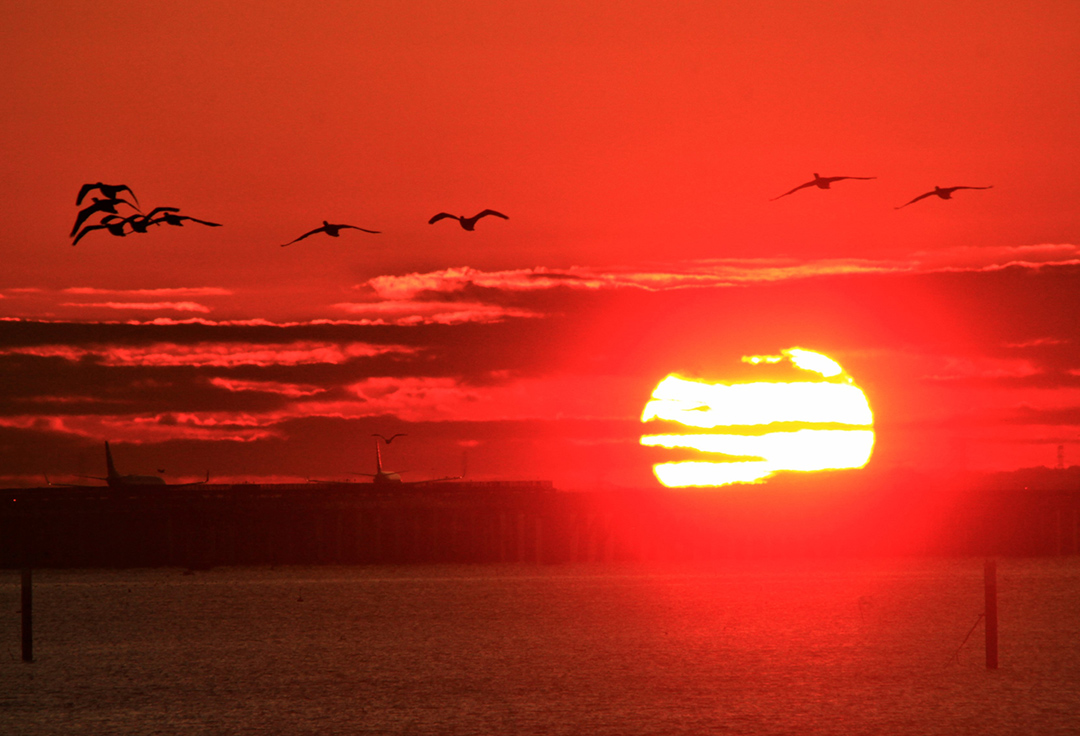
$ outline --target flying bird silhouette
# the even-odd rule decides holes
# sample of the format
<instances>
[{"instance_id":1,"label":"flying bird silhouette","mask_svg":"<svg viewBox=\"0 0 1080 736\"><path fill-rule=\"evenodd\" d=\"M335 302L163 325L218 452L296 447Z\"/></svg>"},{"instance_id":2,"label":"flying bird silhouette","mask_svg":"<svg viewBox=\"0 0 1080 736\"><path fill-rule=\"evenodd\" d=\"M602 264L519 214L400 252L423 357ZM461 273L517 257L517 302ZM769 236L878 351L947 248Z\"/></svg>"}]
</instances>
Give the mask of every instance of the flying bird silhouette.
<instances>
[{"instance_id":1,"label":"flying bird silhouette","mask_svg":"<svg viewBox=\"0 0 1080 736\"><path fill-rule=\"evenodd\" d=\"M115 199L120 192L125 191L129 193L134 201L137 203L137 199L130 187L123 185L109 185L102 182L84 184L80 190L77 198L76 205L80 205L86 195L91 191L95 189L99 190L102 195L109 199Z\"/></svg>"},{"instance_id":2,"label":"flying bird silhouette","mask_svg":"<svg viewBox=\"0 0 1080 736\"><path fill-rule=\"evenodd\" d=\"M134 209L139 209L126 200L117 198L101 199L94 197L92 199L93 203L79 212L75 223L69 236L74 237L80 226L90 217L96 213L101 212L113 214L118 214L116 207L119 204L125 204Z\"/></svg>"},{"instance_id":3,"label":"flying bird silhouette","mask_svg":"<svg viewBox=\"0 0 1080 736\"><path fill-rule=\"evenodd\" d=\"M123 237L127 234L124 230L124 226L128 223L126 218L121 218L117 215L107 215L96 225L89 225L83 228L74 238L71 246L74 246L86 235L90 232L101 229L106 229L113 235L119 237Z\"/></svg>"},{"instance_id":4,"label":"flying bird silhouette","mask_svg":"<svg viewBox=\"0 0 1080 736\"><path fill-rule=\"evenodd\" d=\"M434 216L429 220L429 224L433 224L441 219L449 218L458 220L462 228L468 231L473 231L479 219L489 215L496 216L505 219L510 219L506 215L491 209L486 209L472 217L468 218L462 216L458 216L443 212Z\"/></svg>"},{"instance_id":5,"label":"flying bird silhouette","mask_svg":"<svg viewBox=\"0 0 1080 736\"><path fill-rule=\"evenodd\" d=\"M900 209L930 196L937 196L942 199L951 199L953 193L958 190L965 189L989 189L994 187L990 186L959 186L942 188L937 186L931 191L918 196L905 204L893 209Z\"/></svg>"},{"instance_id":6,"label":"flying bird silhouette","mask_svg":"<svg viewBox=\"0 0 1080 736\"><path fill-rule=\"evenodd\" d=\"M378 433L375 433L370 436L378 437L384 440L384 442L388 445L397 437L404 436L408 436L404 433L397 433L388 438Z\"/></svg>"},{"instance_id":7,"label":"flying bird silhouette","mask_svg":"<svg viewBox=\"0 0 1080 736\"><path fill-rule=\"evenodd\" d=\"M815 172L813 180L800 185L785 193L777 197L771 199L770 201L775 201L807 187L815 186L821 189L830 189L833 182L850 179L859 180L869 180L876 179L876 177L863 177L847 176L823 177Z\"/></svg>"},{"instance_id":8,"label":"flying bird silhouette","mask_svg":"<svg viewBox=\"0 0 1080 736\"><path fill-rule=\"evenodd\" d=\"M192 217L174 214L179 210L176 208L167 208L163 207L157 209L163 211L162 216L156 220L148 223L157 225L163 223L173 226L183 226L184 221L192 221L206 226L215 227L221 227L221 224L202 220Z\"/></svg>"},{"instance_id":9,"label":"flying bird silhouette","mask_svg":"<svg viewBox=\"0 0 1080 736\"><path fill-rule=\"evenodd\" d=\"M147 233L149 225L156 225L165 221L164 216L155 220L154 216L160 212L165 212L174 213L179 212L179 208L165 207L157 207L149 213L145 215L135 214L125 218L125 222L132 227L132 232L141 233Z\"/></svg>"},{"instance_id":10,"label":"flying bird silhouette","mask_svg":"<svg viewBox=\"0 0 1080 736\"><path fill-rule=\"evenodd\" d=\"M323 226L312 230L285 244L280 247L285 247L301 240L315 234L323 232L332 237L339 237L340 230L345 229L355 229L372 234L380 234L380 231L374 231L346 224L332 224L324 220Z\"/></svg>"}]
</instances>

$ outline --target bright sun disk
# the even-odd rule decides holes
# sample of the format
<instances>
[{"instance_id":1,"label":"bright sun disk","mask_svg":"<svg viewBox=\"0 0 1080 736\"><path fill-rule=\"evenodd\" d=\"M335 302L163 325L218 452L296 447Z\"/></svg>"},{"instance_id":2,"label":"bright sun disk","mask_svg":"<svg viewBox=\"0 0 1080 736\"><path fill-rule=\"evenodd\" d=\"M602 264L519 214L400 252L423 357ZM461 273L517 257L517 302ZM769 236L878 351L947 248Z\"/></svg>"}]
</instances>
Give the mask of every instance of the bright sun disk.
<instances>
[{"instance_id":1,"label":"bright sun disk","mask_svg":"<svg viewBox=\"0 0 1080 736\"><path fill-rule=\"evenodd\" d=\"M816 378L795 382L712 383L668 375L657 386L642 413L642 422L662 420L698 429L725 428L723 432L643 435L640 444L647 446L690 449L726 456L727 461L658 463L653 469L659 481L667 487L708 486L757 482L779 471L812 471L863 467L869 461L874 442L873 417L867 398L837 362L823 354L800 348L783 349L780 356L744 356L743 361L752 365L773 364L785 360ZM784 430L762 433L754 428L777 423L795 426Z\"/></svg>"}]
</instances>

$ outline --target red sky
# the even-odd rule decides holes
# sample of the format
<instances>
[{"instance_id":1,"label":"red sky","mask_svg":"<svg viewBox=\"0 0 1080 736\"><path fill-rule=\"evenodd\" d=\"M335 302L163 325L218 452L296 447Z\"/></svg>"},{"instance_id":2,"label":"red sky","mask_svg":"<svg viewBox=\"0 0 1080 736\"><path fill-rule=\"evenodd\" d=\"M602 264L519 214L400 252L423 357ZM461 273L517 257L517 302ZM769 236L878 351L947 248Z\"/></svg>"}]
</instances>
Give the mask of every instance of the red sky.
<instances>
[{"instance_id":1,"label":"red sky","mask_svg":"<svg viewBox=\"0 0 1080 736\"><path fill-rule=\"evenodd\" d=\"M638 416L654 384L670 371L732 379L740 356L800 345L835 357L867 392L879 427L874 463L883 468L999 470L1054 463L1059 443L1073 462L1080 447L1080 351L1077 344L1080 273L1080 6L1071 2L714 2L636 3L604 3L92 3L7 2L0 9L0 145L5 214L0 251L0 482L39 483L40 472L99 473L101 440L115 440L122 470L254 480L371 472L370 432L409 432L387 462L421 477L457 472L466 450L472 477L550 478L566 488L603 483L649 485L655 452L637 446ZM224 227L160 227L119 239L98 231L69 246L79 186L98 181L129 184L145 208L167 205ZM489 207L510 215L465 232L452 221L426 224L440 210L468 216ZM278 247L327 220L383 231L379 236L350 231ZM813 176L877 176L769 201ZM935 186L994 186L921 202L893 209Z\"/></svg>"}]
</instances>

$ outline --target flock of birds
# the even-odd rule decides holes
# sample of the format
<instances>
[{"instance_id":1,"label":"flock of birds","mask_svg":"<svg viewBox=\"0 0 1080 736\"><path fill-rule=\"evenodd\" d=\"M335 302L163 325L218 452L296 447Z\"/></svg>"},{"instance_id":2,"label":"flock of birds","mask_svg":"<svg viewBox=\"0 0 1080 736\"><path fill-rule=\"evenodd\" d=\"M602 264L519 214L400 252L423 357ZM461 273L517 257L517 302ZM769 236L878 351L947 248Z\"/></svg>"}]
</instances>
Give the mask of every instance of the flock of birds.
<instances>
[{"instance_id":1,"label":"flock of birds","mask_svg":"<svg viewBox=\"0 0 1080 736\"><path fill-rule=\"evenodd\" d=\"M815 172L813 180L802 184L781 195L770 200L775 201L808 187L816 186L821 189L830 189L832 183L844 180L872 180L878 177L843 176L823 177ZM954 192L964 189L989 189L993 186L963 186L943 187L935 186L934 189L918 196L903 205L893 208L898 210L928 197L935 196L945 200L951 199Z\"/></svg>"},{"instance_id":2,"label":"flock of birds","mask_svg":"<svg viewBox=\"0 0 1080 736\"><path fill-rule=\"evenodd\" d=\"M506 215L491 209L486 209L472 217L458 216L443 212L433 216L429 221L430 225L442 219L448 218L458 220L462 228L468 231L473 231L478 220L486 216L495 216L505 219L510 218ZM332 224L324 220L323 225L308 232L287 243L281 245L285 247L315 234L324 233L332 237L338 237L341 229L353 229L372 234L380 234L381 232L346 224Z\"/></svg>"},{"instance_id":3,"label":"flock of birds","mask_svg":"<svg viewBox=\"0 0 1080 736\"><path fill-rule=\"evenodd\" d=\"M133 191L127 185L113 185L97 182L82 185L75 204L79 207L90 192L97 190L103 197L93 197L90 205L79 211L70 235L73 246L89 233L98 230L105 230L113 236L122 237L132 233L147 233L152 225L182 226L186 220L210 227L220 227L220 223L215 223L179 214L179 209L174 207L157 207L143 215ZM441 212L433 216L427 223L432 224L444 219L455 219L465 231L474 231L478 220L488 216L510 219L507 215L491 209L486 209L471 217ZM813 180L804 183L770 200L775 201L806 188L830 189L833 183L845 180L872 180L878 177L842 176L823 177L815 172ZM286 247L311 236L322 233L337 238L342 229L352 229L371 234L378 234L382 232L347 224L333 224L324 220L322 226L313 229L282 245ZM933 195L948 201L957 190L989 189L993 186L961 186L943 187L935 186L933 190L922 194L895 209L901 209ZM123 218L118 208L122 204L135 211ZM97 222L83 226L94 215L101 215ZM125 192L130 195L134 203L120 197Z\"/></svg>"},{"instance_id":4,"label":"flock of birds","mask_svg":"<svg viewBox=\"0 0 1080 736\"><path fill-rule=\"evenodd\" d=\"M90 192L97 190L103 197L91 197L92 204L79 211L70 235L73 239L73 246L89 233L98 230L107 230L112 236L123 237L131 233L147 233L152 225L184 226L185 220L212 227L220 227L220 224L206 221L180 214L179 208L171 207L157 207L146 214L142 213L136 196L131 188L125 185L113 185L97 182L82 185L77 197L76 206L80 206ZM122 204L135 211L126 217L122 217L118 208ZM102 215L96 223L83 226L93 215ZM134 203L118 196L127 191Z\"/></svg>"}]
</instances>

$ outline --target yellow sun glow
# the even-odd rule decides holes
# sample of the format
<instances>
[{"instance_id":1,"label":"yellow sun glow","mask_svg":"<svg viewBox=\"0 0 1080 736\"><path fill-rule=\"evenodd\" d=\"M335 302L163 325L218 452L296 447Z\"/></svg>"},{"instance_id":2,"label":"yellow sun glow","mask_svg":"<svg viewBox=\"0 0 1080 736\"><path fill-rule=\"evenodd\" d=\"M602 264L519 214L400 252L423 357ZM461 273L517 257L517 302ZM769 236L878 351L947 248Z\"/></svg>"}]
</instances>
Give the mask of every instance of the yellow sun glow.
<instances>
[{"instance_id":1,"label":"yellow sun glow","mask_svg":"<svg viewBox=\"0 0 1080 736\"><path fill-rule=\"evenodd\" d=\"M752 365L775 364L787 360L796 368L815 375L808 380L795 382L710 383L669 375L658 384L642 414L642 422L661 420L697 429L725 428L724 432L642 435L641 445L670 448L685 448L726 456L726 462L673 462L654 465L654 472L662 484L669 487L708 486L757 482L779 471L809 471L863 467L871 456L874 441L873 416L865 395L835 361L820 353L793 347L776 356L744 356L743 361ZM785 424L776 431L762 431L771 424Z\"/></svg>"}]
</instances>

